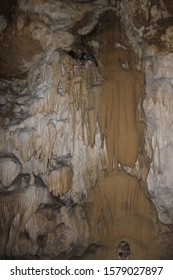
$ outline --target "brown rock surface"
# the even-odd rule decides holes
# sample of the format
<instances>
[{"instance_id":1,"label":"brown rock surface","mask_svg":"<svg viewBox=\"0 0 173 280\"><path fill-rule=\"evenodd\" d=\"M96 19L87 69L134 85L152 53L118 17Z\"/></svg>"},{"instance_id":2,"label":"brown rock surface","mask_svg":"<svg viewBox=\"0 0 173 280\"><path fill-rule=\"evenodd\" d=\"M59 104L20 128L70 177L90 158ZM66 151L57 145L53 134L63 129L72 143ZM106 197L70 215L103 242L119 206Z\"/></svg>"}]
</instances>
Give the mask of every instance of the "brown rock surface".
<instances>
[{"instance_id":1,"label":"brown rock surface","mask_svg":"<svg viewBox=\"0 0 173 280\"><path fill-rule=\"evenodd\" d=\"M0 169L0 259L127 259L172 259L173 242L172 179L172 89L172 10L170 1L144 1L132 0L113 1L103 0L91 1L19 0L17 6L15 1L8 1L4 6L1 0L0 30Z\"/></svg>"}]
</instances>

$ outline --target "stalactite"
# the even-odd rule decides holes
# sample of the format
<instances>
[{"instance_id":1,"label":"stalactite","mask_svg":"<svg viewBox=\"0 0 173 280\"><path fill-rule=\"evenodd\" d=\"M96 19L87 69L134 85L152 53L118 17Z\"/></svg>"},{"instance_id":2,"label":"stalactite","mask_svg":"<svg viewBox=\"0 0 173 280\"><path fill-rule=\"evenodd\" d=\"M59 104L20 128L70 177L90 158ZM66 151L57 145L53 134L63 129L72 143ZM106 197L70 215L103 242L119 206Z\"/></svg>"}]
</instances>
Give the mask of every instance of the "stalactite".
<instances>
[{"instance_id":1,"label":"stalactite","mask_svg":"<svg viewBox=\"0 0 173 280\"><path fill-rule=\"evenodd\" d=\"M160 5L146 4L137 0L129 1L111 1L107 0L87 1L52 0L48 1L33 0L27 1L19 0L12 18L8 19L9 7L3 8L0 18L0 60L2 60L0 71L0 133L0 258L63 259L111 259L148 258L162 255L165 259L172 256L172 178L172 101L172 51L170 6L166 0ZM153 200L158 211L158 217L151 200ZM143 107L143 99L146 115L144 118ZM146 88L143 80L146 73ZM146 177L149 192L147 192Z\"/></svg>"}]
</instances>

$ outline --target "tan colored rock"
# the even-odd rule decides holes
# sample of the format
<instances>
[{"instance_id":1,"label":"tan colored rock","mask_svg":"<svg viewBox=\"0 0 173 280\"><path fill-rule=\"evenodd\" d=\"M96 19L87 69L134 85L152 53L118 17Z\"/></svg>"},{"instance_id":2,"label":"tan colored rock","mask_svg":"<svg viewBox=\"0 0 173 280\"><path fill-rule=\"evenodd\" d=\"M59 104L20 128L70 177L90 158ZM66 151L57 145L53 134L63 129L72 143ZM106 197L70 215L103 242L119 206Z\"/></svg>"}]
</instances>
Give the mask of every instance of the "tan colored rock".
<instances>
[{"instance_id":1,"label":"tan colored rock","mask_svg":"<svg viewBox=\"0 0 173 280\"><path fill-rule=\"evenodd\" d=\"M50 190L55 196L59 196L67 192L71 189L72 185L73 173L71 168L69 167L61 167L57 170L52 170L48 176L47 180L47 184L49 188L49 192Z\"/></svg>"},{"instance_id":2,"label":"tan colored rock","mask_svg":"<svg viewBox=\"0 0 173 280\"><path fill-rule=\"evenodd\" d=\"M168 0L157 2L149 1L113 1L108 0L86 1L36 0L24 1L18 0L19 7L3 12L9 15L9 25L1 15L0 57L1 61L0 104L1 135L0 140L0 189L0 258L31 259L139 259L170 258L172 254L172 165L172 71L171 35L172 31Z\"/></svg>"},{"instance_id":3,"label":"tan colored rock","mask_svg":"<svg viewBox=\"0 0 173 280\"><path fill-rule=\"evenodd\" d=\"M1 183L5 186L9 186L12 182L17 176L17 175L21 173L22 169L21 163L20 162L14 155L10 154L5 154L7 155L0 155L0 179Z\"/></svg>"}]
</instances>

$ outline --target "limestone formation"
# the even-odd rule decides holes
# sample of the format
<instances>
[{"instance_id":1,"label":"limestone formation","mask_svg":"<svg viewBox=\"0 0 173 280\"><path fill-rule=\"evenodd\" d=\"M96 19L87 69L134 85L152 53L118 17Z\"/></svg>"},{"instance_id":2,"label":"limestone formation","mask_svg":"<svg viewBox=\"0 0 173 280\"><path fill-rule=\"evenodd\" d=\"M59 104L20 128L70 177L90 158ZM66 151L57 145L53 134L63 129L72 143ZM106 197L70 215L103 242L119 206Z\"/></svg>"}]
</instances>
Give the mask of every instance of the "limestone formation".
<instances>
[{"instance_id":1,"label":"limestone formation","mask_svg":"<svg viewBox=\"0 0 173 280\"><path fill-rule=\"evenodd\" d=\"M7 0L0 10L0 191L0 259L173 259L173 188L172 169L173 165L172 134L173 54L173 11L171 1L107 0L84 1L72 0L39 0L19 1Z\"/></svg>"}]
</instances>

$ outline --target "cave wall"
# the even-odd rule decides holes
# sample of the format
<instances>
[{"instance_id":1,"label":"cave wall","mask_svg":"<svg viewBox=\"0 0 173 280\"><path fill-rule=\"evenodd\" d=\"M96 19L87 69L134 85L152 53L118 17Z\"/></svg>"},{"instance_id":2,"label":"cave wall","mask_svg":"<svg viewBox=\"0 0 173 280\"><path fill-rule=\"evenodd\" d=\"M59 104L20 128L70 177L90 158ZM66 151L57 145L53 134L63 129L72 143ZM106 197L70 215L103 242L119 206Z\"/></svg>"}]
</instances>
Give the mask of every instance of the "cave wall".
<instances>
[{"instance_id":1,"label":"cave wall","mask_svg":"<svg viewBox=\"0 0 173 280\"><path fill-rule=\"evenodd\" d=\"M1 42L0 51L1 66L0 73L0 127L1 131L0 144L0 215L1 219L0 236L0 258L25 259L29 258L44 259L155 259L172 259L172 180L171 176L172 148L171 134L172 74L172 15L169 1L147 1L109 1L105 0L91 1L31 1L18 1L18 5L13 5L12 16L8 18L9 7L3 7L0 17Z\"/></svg>"},{"instance_id":2,"label":"cave wall","mask_svg":"<svg viewBox=\"0 0 173 280\"><path fill-rule=\"evenodd\" d=\"M150 195L156 206L160 221L166 224L172 224L172 176L171 172L172 160L172 141L171 137L172 133L171 126L172 112L172 63L173 59L172 55L173 45L173 28L172 5L170 1L148 1L148 5L141 4L140 11L143 15L143 21L140 25L136 20L136 11L132 4L131 12L123 16L125 28L130 32L126 33L129 40L134 47L136 42L136 52L141 57L142 67L145 73L146 89L146 96L143 104L145 115L147 128L146 137L145 139L147 152L150 158L150 166L149 173L147 177L147 185ZM128 7L126 1L122 4L126 12ZM134 30L133 37L130 31L132 28Z\"/></svg>"}]
</instances>

